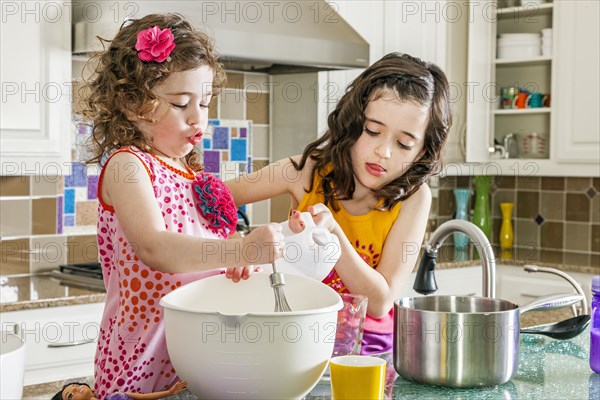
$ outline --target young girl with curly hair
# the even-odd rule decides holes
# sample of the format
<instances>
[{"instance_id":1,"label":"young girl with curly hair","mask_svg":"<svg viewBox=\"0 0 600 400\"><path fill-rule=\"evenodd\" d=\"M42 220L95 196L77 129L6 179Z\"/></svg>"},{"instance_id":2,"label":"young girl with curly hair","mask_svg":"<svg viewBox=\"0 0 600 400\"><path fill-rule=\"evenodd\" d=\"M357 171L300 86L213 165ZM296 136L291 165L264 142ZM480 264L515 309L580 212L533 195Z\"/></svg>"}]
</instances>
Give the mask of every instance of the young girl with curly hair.
<instances>
[{"instance_id":1,"label":"young girl with curly hair","mask_svg":"<svg viewBox=\"0 0 600 400\"><path fill-rule=\"evenodd\" d=\"M286 193L291 197L293 231L303 230L298 211L309 211L317 224L324 226L339 237L342 248L341 258L324 282L341 293L348 292L369 297L361 353L368 354L390 351L392 347L393 306L415 265L426 228L432 195L425 181L439 170L440 154L451 124L448 81L443 72L436 66L404 54L391 53L369 67L352 82L328 119L328 129L324 135L306 147L303 154L279 161L248 176L226 182L237 204L251 203Z\"/></svg>"},{"instance_id":2,"label":"young girl with curly hair","mask_svg":"<svg viewBox=\"0 0 600 400\"><path fill-rule=\"evenodd\" d=\"M150 393L164 391L178 380L167 352L160 298L180 286L198 279L227 271L236 280L248 278L255 264L271 263L280 256L283 237L278 223L259 227L243 239L229 237L236 231L237 211L228 189L214 176L202 172L201 158L196 149L208 124L208 106L212 96L217 95L224 82L224 73L208 37L195 29L179 14L152 15L126 22L106 48L92 59L95 72L84 87L86 106L84 114L92 125L96 153L92 161L102 166L98 187L99 209L97 240L107 294L95 359L95 390L100 399L113 392Z\"/></svg>"}]
</instances>

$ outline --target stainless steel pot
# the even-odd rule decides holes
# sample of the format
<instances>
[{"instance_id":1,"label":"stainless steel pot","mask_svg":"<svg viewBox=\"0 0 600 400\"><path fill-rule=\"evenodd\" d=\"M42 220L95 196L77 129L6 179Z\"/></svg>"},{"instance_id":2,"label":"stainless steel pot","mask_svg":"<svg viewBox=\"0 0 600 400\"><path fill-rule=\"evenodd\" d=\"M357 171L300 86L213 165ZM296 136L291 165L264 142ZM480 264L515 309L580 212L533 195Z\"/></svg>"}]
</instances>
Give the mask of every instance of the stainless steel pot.
<instances>
[{"instance_id":1,"label":"stainless steel pot","mask_svg":"<svg viewBox=\"0 0 600 400\"><path fill-rule=\"evenodd\" d=\"M422 383L454 387L471 387L492 386L508 382L517 370L519 356L519 314L527 311L556 309L581 301L581 295L556 295L539 299L523 307L508 301L498 299L478 297L436 296L401 298L394 303L395 316L394 323L394 366L399 375L406 379Z\"/></svg>"}]
</instances>

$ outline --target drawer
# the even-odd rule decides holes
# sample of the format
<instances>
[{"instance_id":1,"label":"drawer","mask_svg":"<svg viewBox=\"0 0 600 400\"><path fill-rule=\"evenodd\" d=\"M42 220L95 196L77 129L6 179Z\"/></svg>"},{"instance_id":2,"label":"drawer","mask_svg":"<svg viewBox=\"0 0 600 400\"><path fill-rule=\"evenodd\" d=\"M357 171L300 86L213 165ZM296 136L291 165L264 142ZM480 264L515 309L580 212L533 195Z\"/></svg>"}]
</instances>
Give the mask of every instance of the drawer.
<instances>
[{"instance_id":1,"label":"drawer","mask_svg":"<svg viewBox=\"0 0 600 400\"><path fill-rule=\"evenodd\" d=\"M90 304L2 313L0 319L3 330L12 330L24 339L26 344L25 384L28 385L83 376L93 375L93 362L104 303Z\"/></svg>"}]
</instances>

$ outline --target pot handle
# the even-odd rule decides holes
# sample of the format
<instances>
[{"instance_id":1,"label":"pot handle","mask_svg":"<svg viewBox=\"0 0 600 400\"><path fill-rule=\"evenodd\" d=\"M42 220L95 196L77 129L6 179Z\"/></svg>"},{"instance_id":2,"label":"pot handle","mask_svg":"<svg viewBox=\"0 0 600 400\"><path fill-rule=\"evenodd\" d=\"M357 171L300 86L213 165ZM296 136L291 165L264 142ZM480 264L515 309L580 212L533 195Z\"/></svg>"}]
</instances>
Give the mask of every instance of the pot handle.
<instances>
[{"instance_id":1,"label":"pot handle","mask_svg":"<svg viewBox=\"0 0 600 400\"><path fill-rule=\"evenodd\" d=\"M575 304L581 301L583 297L581 294L556 294L547 296L540 297L525 305L519 307L520 314L531 311L553 310L558 309Z\"/></svg>"}]
</instances>

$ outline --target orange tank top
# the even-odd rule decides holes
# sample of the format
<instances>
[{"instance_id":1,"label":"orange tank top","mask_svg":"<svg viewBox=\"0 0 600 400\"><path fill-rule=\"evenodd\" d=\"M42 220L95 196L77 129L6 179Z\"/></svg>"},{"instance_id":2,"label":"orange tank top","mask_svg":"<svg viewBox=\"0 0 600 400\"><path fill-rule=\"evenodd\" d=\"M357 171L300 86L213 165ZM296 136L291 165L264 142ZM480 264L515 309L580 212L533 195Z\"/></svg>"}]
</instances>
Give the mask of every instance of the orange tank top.
<instances>
[{"instance_id":1,"label":"orange tank top","mask_svg":"<svg viewBox=\"0 0 600 400\"><path fill-rule=\"evenodd\" d=\"M340 208L337 212L331 209L333 216L342 229L348 239L362 259L373 268L377 268L384 244L388 234L399 213L401 206L401 201L392 208L385 211L373 210L366 214L357 216L349 214L340 203ZM393 308L382 318L374 318L368 315L365 321L365 330L378 333L393 333ZM309 206L319 203L324 203L324 198L321 186L321 177L316 173L312 191L304 195L297 207L298 211L307 211ZM331 272L322 282L328 285L338 292L343 293L349 292L334 268Z\"/></svg>"}]
</instances>

